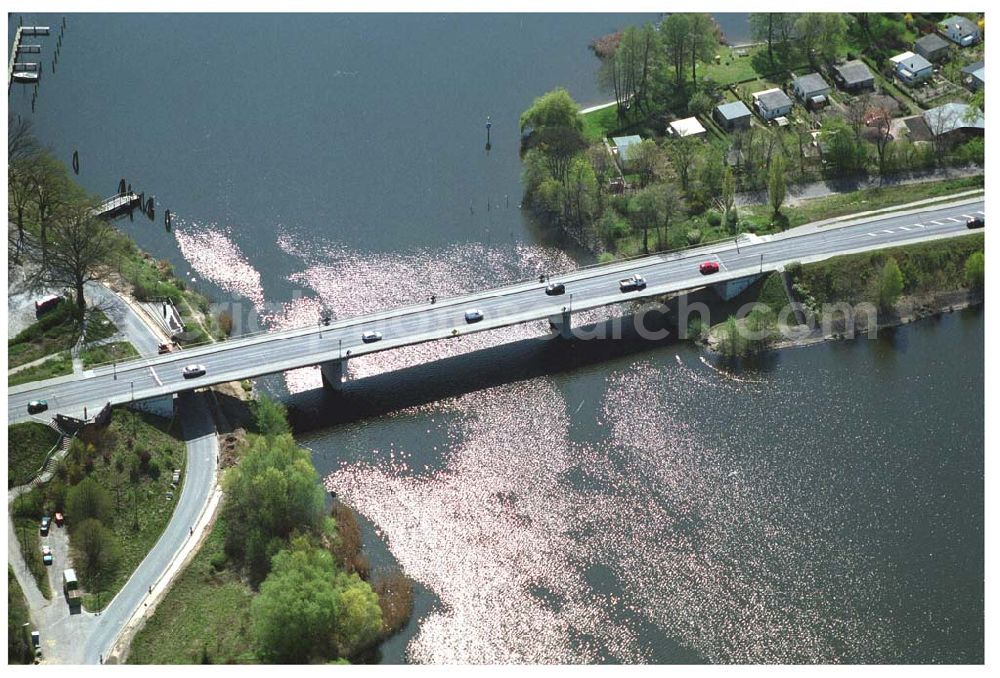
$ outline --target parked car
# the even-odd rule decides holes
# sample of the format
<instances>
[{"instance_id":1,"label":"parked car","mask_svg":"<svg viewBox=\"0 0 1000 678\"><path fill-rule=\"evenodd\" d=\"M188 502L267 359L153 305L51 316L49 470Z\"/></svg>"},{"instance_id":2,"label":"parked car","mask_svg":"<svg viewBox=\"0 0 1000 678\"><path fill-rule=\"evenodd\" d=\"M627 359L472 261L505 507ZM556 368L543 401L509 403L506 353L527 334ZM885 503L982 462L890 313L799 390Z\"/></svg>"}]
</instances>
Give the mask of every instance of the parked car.
<instances>
[{"instance_id":1,"label":"parked car","mask_svg":"<svg viewBox=\"0 0 1000 678\"><path fill-rule=\"evenodd\" d=\"M162 343L158 345L158 354L167 354L173 352L175 346L172 342L170 343Z\"/></svg>"},{"instance_id":2,"label":"parked car","mask_svg":"<svg viewBox=\"0 0 1000 678\"><path fill-rule=\"evenodd\" d=\"M546 288L545 293L550 296L561 295L565 293L565 285L561 283L550 283Z\"/></svg>"},{"instance_id":3,"label":"parked car","mask_svg":"<svg viewBox=\"0 0 1000 678\"><path fill-rule=\"evenodd\" d=\"M467 323L473 323L481 321L484 317L482 311L478 309L470 309L465 312L465 319Z\"/></svg>"},{"instance_id":4,"label":"parked car","mask_svg":"<svg viewBox=\"0 0 1000 678\"><path fill-rule=\"evenodd\" d=\"M713 274L718 272L720 268L718 262L709 261L703 263L699 265L699 270L702 275L706 275Z\"/></svg>"},{"instance_id":5,"label":"parked car","mask_svg":"<svg viewBox=\"0 0 1000 678\"><path fill-rule=\"evenodd\" d=\"M40 536L47 536L49 532L50 524L50 520L49 516L42 516L40 524Z\"/></svg>"},{"instance_id":6,"label":"parked car","mask_svg":"<svg viewBox=\"0 0 1000 678\"><path fill-rule=\"evenodd\" d=\"M985 224L984 218L975 217L967 220L967 228L971 229L978 228L983 228Z\"/></svg>"},{"instance_id":7,"label":"parked car","mask_svg":"<svg viewBox=\"0 0 1000 678\"><path fill-rule=\"evenodd\" d=\"M371 343L376 342L382 339L382 333L375 331L367 331L362 334L362 339L364 343Z\"/></svg>"},{"instance_id":8,"label":"parked car","mask_svg":"<svg viewBox=\"0 0 1000 678\"><path fill-rule=\"evenodd\" d=\"M206 369L203 365L197 364L192 364L185 367L183 371L183 377L186 379L190 379L206 375Z\"/></svg>"},{"instance_id":9,"label":"parked car","mask_svg":"<svg viewBox=\"0 0 1000 678\"><path fill-rule=\"evenodd\" d=\"M53 564L53 557L51 549L48 545L44 545L41 547L42 551L42 561L45 566L49 566Z\"/></svg>"},{"instance_id":10,"label":"parked car","mask_svg":"<svg viewBox=\"0 0 1000 678\"><path fill-rule=\"evenodd\" d=\"M42 650L40 646L40 634L38 630L33 630L30 634L32 647L35 657L39 659L42 657Z\"/></svg>"},{"instance_id":11,"label":"parked car","mask_svg":"<svg viewBox=\"0 0 1000 678\"><path fill-rule=\"evenodd\" d=\"M54 521L57 527L62 527L64 523L64 515L60 512L56 512L54 515Z\"/></svg>"},{"instance_id":12,"label":"parked car","mask_svg":"<svg viewBox=\"0 0 1000 678\"><path fill-rule=\"evenodd\" d=\"M627 279L620 280L619 285L621 292L626 292L644 289L646 286L646 282L642 275L638 274L634 274Z\"/></svg>"},{"instance_id":13,"label":"parked car","mask_svg":"<svg viewBox=\"0 0 1000 678\"><path fill-rule=\"evenodd\" d=\"M34 414L42 412L48 409L48 404L46 400L31 400L27 406L27 410L29 414Z\"/></svg>"}]
</instances>

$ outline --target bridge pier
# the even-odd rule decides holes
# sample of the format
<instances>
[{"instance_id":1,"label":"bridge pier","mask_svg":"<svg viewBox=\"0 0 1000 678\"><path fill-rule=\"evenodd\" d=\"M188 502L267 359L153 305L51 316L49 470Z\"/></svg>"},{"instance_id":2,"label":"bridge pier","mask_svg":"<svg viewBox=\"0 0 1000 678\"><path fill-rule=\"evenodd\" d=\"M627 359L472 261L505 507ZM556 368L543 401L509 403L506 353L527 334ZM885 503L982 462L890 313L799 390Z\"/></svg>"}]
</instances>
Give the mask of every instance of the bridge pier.
<instances>
[{"instance_id":1,"label":"bridge pier","mask_svg":"<svg viewBox=\"0 0 1000 678\"><path fill-rule=\"evenodd\" d=\"M323 383L325 387L334 390L340 390L346 378L347 370L346 371L347 359L341 359L320 364Z\"/></svg>"},{"instance_id":2,"label":"bridge pier","mask_svg":"<svg viewBox=\"0 0 1000 678\"><path fill-rule=\"evenodd\" d=\"M557 333L560 338L565 339L569 339L573 338L571 314L568 310L564 310L559 314L550 316L549 321L550 327L553 332Z\"/></svg>"},{"instance_id":3,"label":"bridge pier","mask_svg":"<svg viewBox=\"0 0 1000 678\"><path fill-rule=\"evenodd\" d=\"M174 414L174 402L175 396L172 394L159 397L131 402L126 404L128 408L153 414L165 418L171 418Z\"/></svg>"},{"instance_id":4,"label":"bridge pier","mask_svg":"<svg viewBox=\"0 0 1000 678\"><path fill-rule=\"evenodd\" d=\"M753 274L746 277L717 283L712 286L720 297L724 300L728 301L737 296L745 290L752 284L760 278L762 274Z\"/></svg>"}]
</instances>

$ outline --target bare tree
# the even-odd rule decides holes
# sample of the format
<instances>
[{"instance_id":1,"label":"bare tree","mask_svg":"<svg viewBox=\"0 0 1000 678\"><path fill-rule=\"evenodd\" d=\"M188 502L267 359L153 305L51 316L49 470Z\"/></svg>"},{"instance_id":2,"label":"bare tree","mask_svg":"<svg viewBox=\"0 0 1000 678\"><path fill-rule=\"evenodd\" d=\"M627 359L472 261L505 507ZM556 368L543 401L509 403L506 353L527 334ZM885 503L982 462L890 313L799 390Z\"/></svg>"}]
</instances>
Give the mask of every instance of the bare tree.
<instances>
[{"instance_id":1,"label":"bare tree","mask_svg":"<svg viewBox=\"0 0 1000 678\"><path fill-rule=\"evenodd\" d=\"M34 205L38 218L40 246L42 261L46 259L48 252L48 230L53 214L64 206L66 197L69 192L67 175L64 167L48 151L38 155L28 167L28 174L33 195Z\"/></svg>"},{"instance_id":2,"label":"bare tree","mask_svg":"<svg viewBox=\"0 0 1000 678\"><path fill-rule=\"evenodd\" d=\"M886 152L892 137L891 133L892 119L887 110L883 109L879 109L873 122L873 126L875 130L874 141L876 148L878 158L879 172L879 185L882 186L885 174Z\"/></svg>"},{"instance_id":3,"label":"bare tree","mask_svg":"<svg viewBox=\"0 0 1000 678\"><path fill-rule=\"evenodd\" d=\"M868 92L853 98L848 105L845 117L848 123L854 131L856 139L860 140L862 135L862 131L866 124L866 120L871 104L871 96Z\"/></svg>"},{"instance_id":4,"label":"bare tree","mask_svg":"<svg viewBox=\"0 0 1000 678\"><path fill-rule=\"evenodd\" d=\"M95 216L92 205L89 201L76 200L61 207L50 223L48 255L42 258L38 249L27 250L37 257L36 283L54 287L72 287L75 292L77 309L81 317L85 309L84 288L86 283L102 279L117 256L122 241L109 223Z\"/></svg>"}]
</instances>

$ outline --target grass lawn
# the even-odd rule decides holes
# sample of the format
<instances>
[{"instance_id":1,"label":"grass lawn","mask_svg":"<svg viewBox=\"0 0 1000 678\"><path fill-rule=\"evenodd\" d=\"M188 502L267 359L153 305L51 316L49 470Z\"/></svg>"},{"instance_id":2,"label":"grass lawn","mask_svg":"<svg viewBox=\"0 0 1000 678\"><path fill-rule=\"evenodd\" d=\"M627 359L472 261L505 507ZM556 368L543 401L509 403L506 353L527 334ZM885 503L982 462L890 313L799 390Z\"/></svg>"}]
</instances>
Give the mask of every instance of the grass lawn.
<instances>
[{"instance_id":1,"label":"grass lawn","mask_svg":"<svg viewBox=\"0 0 1000 678\"><path fill-rule=\"evenodd\" d=\"M8 376L8 386L12 386L72 374L72 359L70 353L66 350L42 363L19 371Z\"/></svg>"},{"instance_id":2,"label":"grass lawn","mask_svg":"<svg viewBox=\"0 0 1000 678\"><path fill-rule=\"evenodd\" d=\"M74 316L75 307L70 301L66 300L44 315L35 323L26 328L8 342L8 369L16 367L33 361L50 354L71 349L79 336L79 328Z\"/></svg>"},{"instance_id":3,"label":"grass lawn","mask_svg":"<svg viewBox=\"0 0 1000 678\"><path fill-rule=\"evenodd\" d=\"M599 141L620 126L617 115L617 106L613 105L608 107L587 113L582 115L584 123L583 133L585 138L589 141Z\"/></svg>"},{"instance_id":4,"label":"grass lawn","mask_svg":"<svg viewBox=\"0 0 1000 678\"><path fill-rule=\"evenodd\" d=\"M7 596L8 604L8 664L33 664L33 651L29 634L32 630L27 603L12 568L8 564L8 592Z\"/></svg>"},{"instance_id":5,"label":"grass lawn","mask_svg":"<svg viewBox=\"0 0 1000 678\"><path fill-rule=\"evenodd\" d=\"M40 591L47 599L51 599L52 595L48 575L48 568L42 563L41 540L39 533L39 520L31 517L16 515L14 519L15 534L9 535L9 538L17 539L20 545L22 553L30 572L35 579Z\"/></svg>"},{"instance_id":6,"label":"grass lawn","mask_svg":"<svg viewBox=\"0 0 1000 678\"><path fill-rule=\"evenodd\" d=\"M250 608L254 593L229 569L216 570L212 562L223 563L224 523L220 518L194 559L175 582L153 615L132 641L128 660L130 664L228 663L257 663L252 647L253 641Z\"/></svg>"},{"instance_id":7,"label":"grass lawn","mask_svg":"<svg viewBox=\"0 0 1000 678\"><path fill-rule=\"evenodd\" d=\"M139 356L138 351L134 348L130 342L124 341L122 342L114 342L90 348L84 349L81 353L84 368L89 368L96 365L106 364L114 361L118 362Z\"/></svg>"},{"instance_id":8,"label":"grass lawn","mask_svg":"<svg viewBox=\"0 0 1000 678\"><path fill-rule=\"evenodd\" d=\"M719 45L716 52L718 62L713 61L707 64L697 63L696 72L699 79L709 78L723 86L733 83L757 77L758 74L753 65L753 57L756 52L767 49L763 46L757 46L743 49L747 56L737 56L737 51L727 46Z\"/></svg>"},{"instance_id":9,"label":"grass lawn","mask_svg":"<svg viewBox=\"0 0 1000 678\"><path fill-rule=\"evenodd\" d=\"M886 260L890 257L895 258L903 274L905 295L936 290L956 290L965 286L964 266L967 259L973 252L982 252L984 248L984 233L969 236L946 239L881 250L845 255L802 266L795 279L819 304L844 302L853 303L876 300L875 283Z\"/></svg>"},{"instance_id":10,"label":"grass lawn","mask_svg":"<svg viewBox=\"0 0 1000 678\"><path fill-rule=\"evenodd\" d=\"M58 434L48 426L35 422L27 422L8 426L8 486L12 487L24 484L31 480L43 462L47 453L55 444L59 438Z\"/></svg>"},{"instance_id":11,"label":"grass lawn","mask_svg":"<svg viewBox=\"0 0 1000 678\"><path fill-rule=\"evenodd\" d=\"M148 414L116 409L107 430L83 441L94 445L93 452L84 454L91 459L89 475L110 493L114 508L108 526L114 534L122 551L122 560L116 572L107 578L98 602L96 591L89 591L84 597L84 607L90 611L107 604L118 591L156 542L169 520L181 490L171 486L172 469L181 469L183 481L186 458L186 446L180 438L180 423L176 420L167 420ZM86 469L88 461L74 459L72 450L65 460L69 464L80 463ZM151 455L144 471L139 463L140 455L146 451ZM173 490L174 500L166 499L166 492ZM135 434L134 446L128 445L134 428Z\"/></svg>"}]
</instances>

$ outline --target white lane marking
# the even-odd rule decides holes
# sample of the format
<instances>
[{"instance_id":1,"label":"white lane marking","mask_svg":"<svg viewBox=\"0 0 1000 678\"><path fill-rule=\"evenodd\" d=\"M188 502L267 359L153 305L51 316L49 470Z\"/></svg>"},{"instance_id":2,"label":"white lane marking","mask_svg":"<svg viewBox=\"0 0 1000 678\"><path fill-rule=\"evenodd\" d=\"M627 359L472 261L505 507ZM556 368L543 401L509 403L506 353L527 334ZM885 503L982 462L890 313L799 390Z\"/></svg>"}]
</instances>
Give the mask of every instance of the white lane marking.
<instances>
[{"instance_id":1,"label":"white lane marking","mask_svg":"<svg viewBox=\"0 0 1000 678\"><path fill-rule=\"evenodd\" d=\"M154 379L157 383L158 387L164 385L158 376L155 370L152 366L149 366L149 369Z\"/></svg>"},{"instance_id":2,"label":"white lane marking","mask_svg":"<svg viewBox=\"0 0 1000 678\"><path fill-rule=\"evenodd\" d=\"M940 221L934 220L929 223L931 223L938 226L943 225Z\"/></svg>"},{"instance_id":3,"label":"white lane marking","mask_svg":"<svg viewBox=\"0 0 1000 678\"><path fill-rule=\"evenodd\" d=\"M960 220L956 218L952 217L951 216L948 220L955 223L960 223Z\"/></svg>"},{"instance_id":4,"label":"white lane marking","mask_svg":"<svg viewBox=\"0 0 1000 678\"><path fill-rule=\"evenodd\" d=\"M967 214L963 214L962 217L966 219L972 219L973 217Z\"/></svg>"},{"instance_id":5,"label":"white lane marking","mask_svg":"<svg viewBox=\"0 0 1000 678\"><path fill-rule=\"evenodd\" d=\"M911 230L910 227L904 226L902 226L898 227L902 230L907 231Z\"/></svg>"},{"instance_id":6,"label":"white lane marking","mask_svg":"<svg viewBox=\"0 0 1000 678\"><path fill-rule=\"evenodd\" d=\"M977 211L976 214L985 215L985 212L983 211Z\"/></svg>"},{"instance_id":7,"label":"white lane marking","mask_svg":"<svg viewBox=\"0 0 1000 678\"><path fill-rule=\"evenodd\" d=\"M913 225L917 228L924 228L926 227L922 224L918 223Z\"/></svg>"},{"instance_id":8,"label":"white lane marking","mask_svg":"<svg viewBox=\"0 0 1000 678\"><path fill-rule=\"evenodd\" d=\"M878 234L876 233L869 233L866 235L873 237L878 237Z\"/></svg>"},{"instance_id":9,"label":"white lane marking","mask_svg":"<svg viewBox=\"0 0 1000 678\"><path fill-rule=\"evenodd\" d=\"M892 234L893 231L890 229L885 229L887 230L882 230L881 233Z\"/></svg>"}]
</instances>

